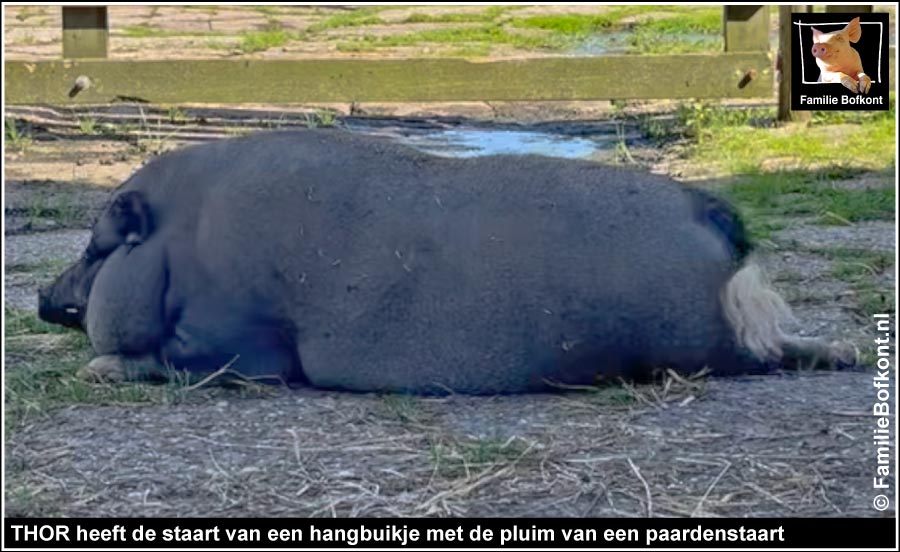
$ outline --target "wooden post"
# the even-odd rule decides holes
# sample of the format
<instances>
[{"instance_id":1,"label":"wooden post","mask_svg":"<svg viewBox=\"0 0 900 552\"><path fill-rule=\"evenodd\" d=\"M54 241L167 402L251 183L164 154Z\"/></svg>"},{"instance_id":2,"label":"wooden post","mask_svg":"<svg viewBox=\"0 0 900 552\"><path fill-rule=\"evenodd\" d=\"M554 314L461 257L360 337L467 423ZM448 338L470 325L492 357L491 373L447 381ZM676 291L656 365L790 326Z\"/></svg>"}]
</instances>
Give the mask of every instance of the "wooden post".
<instances>
[{"instance_id":1,"label":"wooden post","mask_svg":"<svg viewBox=\"0 0 900 552\"><path fill-rule=\"evenodd\" d=\"M777 66L778 72L778 107L777 120L785 122L790 121L807 121L810 117L810 111L804 111L792 112L791 107L791 93L792 63L791 40L796 31L791 22L791 12L805 12L808 7L796 5L780 5L779 10L779 45Z\"/></svg>"},{"instance_id":2,"label":"wooden post","mask_svg":"<svg viewBox=\"0 0 900 552\"><path fill-rule=\"evenodd\" d=\"M769 6L755 5L725 5L723 14L725 47L725 52L754 51L769 51Z\"/></svg>"},{"instance_id":3,"label":"wooden post","mask_svg":"<svg viewBox=\"0 0 900 552\"><path fill-rule=\"evenodd\" d=\"M827 5L825 11L828 13L839 13L843 12L854 13L872 13L873 9L873 5Z\"/></svg>"},{"instance_id":4,"label":"wooden post","mask_svg":"<svg viewBox=\"0 0 900 552\"><path fill-rule=\"evenodd\" d=\"M107 58L108 42L108 19L107 8L103 6L67 6L62 8L63 44L63 58Z\"/></svg>"}]
</instances>

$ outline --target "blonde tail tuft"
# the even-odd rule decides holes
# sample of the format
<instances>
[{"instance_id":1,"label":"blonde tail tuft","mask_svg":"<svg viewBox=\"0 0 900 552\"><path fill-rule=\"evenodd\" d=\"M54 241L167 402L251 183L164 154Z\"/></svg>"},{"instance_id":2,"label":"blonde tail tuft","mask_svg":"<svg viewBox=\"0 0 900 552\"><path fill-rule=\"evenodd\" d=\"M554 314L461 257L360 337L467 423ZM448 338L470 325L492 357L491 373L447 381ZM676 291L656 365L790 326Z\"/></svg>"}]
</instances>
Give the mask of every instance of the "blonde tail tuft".
<instances>
[{"instance_id":1,"label":"blonde tail tuft","mask_svg":"<svg viewBox=\"0 0 900 552\"><path fill-rule=\"evenodd\" d=\"M747 349L760 361L779 360L783 357L782 345L789 338L782 329L782 324L793 322L794 318L789 307L782 297L771 287L761 267L754 262L749 262L733 275L724 288L721 298L724 315L734 331L738 344Z\"/></svg>"}]
</instances>

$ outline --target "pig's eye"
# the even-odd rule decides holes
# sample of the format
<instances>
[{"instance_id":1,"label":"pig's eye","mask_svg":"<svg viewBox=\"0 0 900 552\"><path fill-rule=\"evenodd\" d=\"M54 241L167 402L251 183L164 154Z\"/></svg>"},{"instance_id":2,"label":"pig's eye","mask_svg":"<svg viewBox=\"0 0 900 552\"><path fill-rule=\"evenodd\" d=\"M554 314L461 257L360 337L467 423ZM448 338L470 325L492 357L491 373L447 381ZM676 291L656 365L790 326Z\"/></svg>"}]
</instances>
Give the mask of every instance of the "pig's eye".
<instances>
[{"instance_id":1,"label":"pig's eye","mask_svg":"<svg viewBox=\"0 0 900 552\"><path fill-rule=\"evenodd\" d=\"M93 241L91 241L88 245L84 253L84 259L89 262L93 262L95 260L99 257L99 253Z\"/></svg>"}]
</instances>

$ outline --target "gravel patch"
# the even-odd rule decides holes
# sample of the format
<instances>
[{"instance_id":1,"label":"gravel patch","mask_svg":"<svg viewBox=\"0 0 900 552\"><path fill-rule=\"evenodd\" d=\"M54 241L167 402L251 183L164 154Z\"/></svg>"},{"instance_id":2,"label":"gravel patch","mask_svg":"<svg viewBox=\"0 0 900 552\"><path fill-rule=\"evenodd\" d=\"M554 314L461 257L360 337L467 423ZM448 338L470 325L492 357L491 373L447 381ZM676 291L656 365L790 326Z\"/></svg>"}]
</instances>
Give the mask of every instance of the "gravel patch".
<instances>
[{"instance_id":1,"label":"gravel patch","mask_svg":"<svg viewBox=\"0 0 900 552\"><path fill-rule=\"evenodd\" d=\"M896 246L896 223L888 221L870 221L857 223L851 226L798 225L775 233L775 240L783 243L800 244L806 247L824 248L835 247L870 249L884 251L893 251Z\"/></svg>"},{"instance_id":2,"label":"gravel patch","mask_svg":"<svg viewBox=\"0 0 900 552\"><path fill-rule=\"evenodd\" d=\"M5 263L7 267L18 265L30 265L59 260L73 263L82 254L90 239L90 230L61 230L46 232L8 236L4 241Z\"/></svg>"},{"instance_id":3,"label":"gravel patch","mask_svg":"<svg viewBox=\"0 0 900 552\"><path fill-rule=\"evenodd\" d=\"M50 263L54 266L73 262L79 258L90 240L90 230L59 230L29 234L7 235L4 241L5 264L4 299L5 307L33 311L37 309L37 289L52 282L56 271L35 271L25 272L17 270L18 267L31 267Z\"/></svg>"}]
</instances>

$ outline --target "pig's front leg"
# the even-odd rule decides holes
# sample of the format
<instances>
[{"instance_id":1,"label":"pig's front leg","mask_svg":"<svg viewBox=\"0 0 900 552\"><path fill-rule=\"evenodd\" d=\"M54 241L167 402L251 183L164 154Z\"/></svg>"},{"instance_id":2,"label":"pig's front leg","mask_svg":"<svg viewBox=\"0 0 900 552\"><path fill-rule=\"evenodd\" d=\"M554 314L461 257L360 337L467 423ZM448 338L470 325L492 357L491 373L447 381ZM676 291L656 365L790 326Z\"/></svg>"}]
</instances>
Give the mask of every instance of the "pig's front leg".
<instances>
[{"instance_id":1,"label":"pig's front leg","mask_svg":"<svg viewBox=\"0 0 900 552\"><path fill-rule=\"evenodd\" d=\"M121 245L106 258L93 281L88 299L85 317L85 328L94 351L99 355L77 373L81 378L116 381L159 379L166 368L156 360L156 355L164 337L165 329L164 297L167 286L167 265L163 239L152 236L146 242L135 246Z\"/></svg>"},{"instance_id":2,"label":"pig's front leg","mask_svg":"<svg viewBox=\"0 0 900 552\"><path fill-rule=\"evenodd\" d=\"M138 246L120 246L105 259L92 284L85 315L85 328L94 350L100 355L116 354L135 355L153 354L158 348L164 336L164 297L167 287L167 270L164 243L159 239L151 239Z\"/></svg>"},{"instance_id":3,"label":"pig's front leg","mask_svg":"<svg viewBox=\"0 0 900 552\"><path fill-rule=\"evenodd\" d=\"M868 94L871 86L871 78L863 72L859 72L857 76L858 82L858 86L859 92L863 93Z\"/></svg>"},{"instance_id":4,"label":"pig's front leg","mask_svg":"<svg viewBox=\"0 0 900 552\"><path fill-rule=\"evenodd\" d=\"M169 378L171 370L159 362L154 355L133 355L105 354L93 358L90 362L79 369L75 375L80 378L91 381L114 383L133 381L166 382Z\"/></svg>"},{"instance_id":5,"label":"pig's front leg","mask_svg":"<svg viewBox=\"0 0 900 552\"><path fill-rule=\"evenodd\" d=\"M859 93L857 81L853 77L841 72L823 72L822 77L822 82L835 83L839 83L855 93Z\"/></svg>"}]
</instances>

